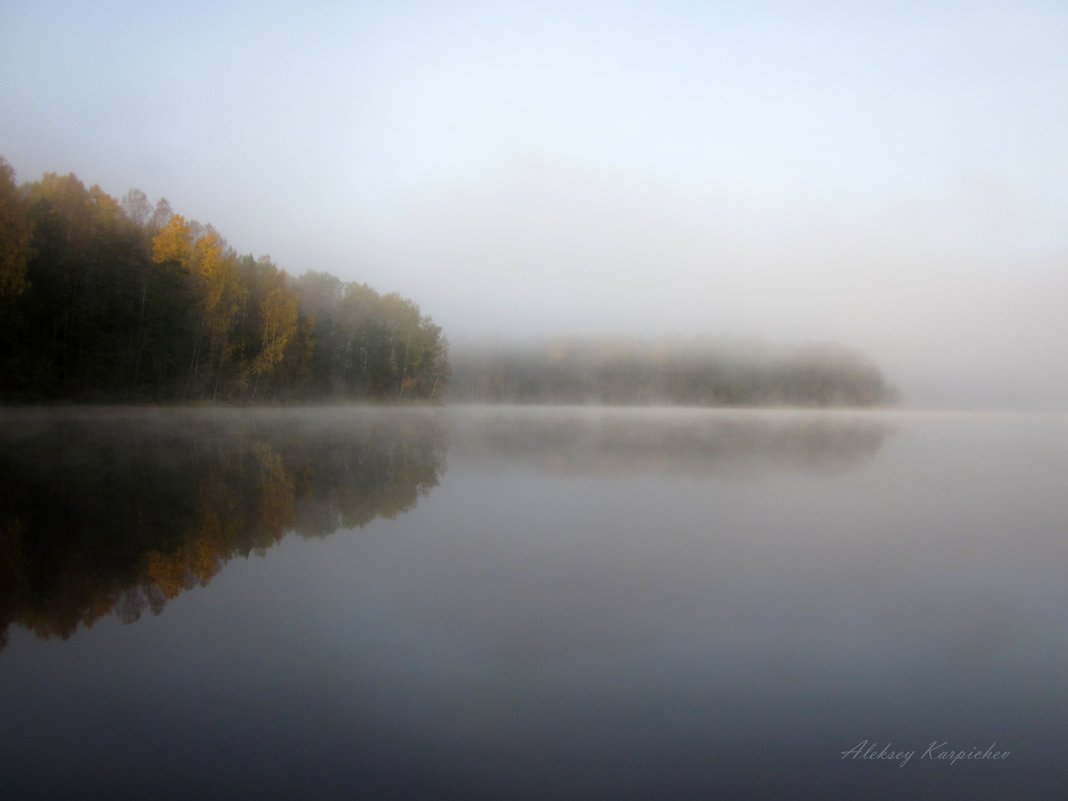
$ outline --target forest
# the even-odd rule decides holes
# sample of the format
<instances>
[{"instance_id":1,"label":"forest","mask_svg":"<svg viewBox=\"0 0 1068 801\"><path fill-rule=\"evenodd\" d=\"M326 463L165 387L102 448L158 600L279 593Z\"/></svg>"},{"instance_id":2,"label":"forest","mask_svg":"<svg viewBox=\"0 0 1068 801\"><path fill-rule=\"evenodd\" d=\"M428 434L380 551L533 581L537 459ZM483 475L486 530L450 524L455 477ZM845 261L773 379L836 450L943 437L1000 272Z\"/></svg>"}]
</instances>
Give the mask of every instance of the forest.
<instances>
[{"instance_id":1,"label":"forest","mask_svg":"<svg viewBox=\"0 0 1068 801\"><path fill-rule=\"evenodd\" d=\"M495 349L471 347L451 358L442 329L413 302L395 293L382 295L368 285L311 270L295 278L265 256L239 255L214 228L176 214L164 198L153 204L141 190L131 190L119 201L94 185L87 189L75 175L46 174L37 182L16 185L12 167L0 155L0 403L210 401L248 403L336 400L639 404L711 406L872 406L895 402L898 393L865 355L839 346L809 346L791 349L739 348L708 341L645 341L597 338L557 338L544 343Z\"/></svg>"},{"instance_id":2,"label":"forest","mask_svg":"<svg viewBox=\"0 0 1068 801\"><path fill-rule=\"evenodd\" d=\"M876 406L897 403L900 395L871 360L856 350L833 344L812 344L791 348L778 348L760 343L744 343L707 340L640 340L598 337L557 337L539 344L470 348L453 359L449 398L456 401L487 402L637 405L660 404L692 406Z\"/></svg>"},{"instance_id":3,"label":"forest","mask_svg":"<svg viewBox=\"0 0 1068 801\"><path fill-rule=\"evenodd\" d=\"M440 329L415 303L395 293L381 295L369 286L312 270L294 278L268 258L236 253L215 229L175 214L164 198L153 205L142 191L132 189L119 201L94 185L88 188L74 175L46 174L36 182L16 185L13 167L0 157L0 402L300 401L330 399L436 401L449 379L448 344Z\"/></svg>"}]
</instances>

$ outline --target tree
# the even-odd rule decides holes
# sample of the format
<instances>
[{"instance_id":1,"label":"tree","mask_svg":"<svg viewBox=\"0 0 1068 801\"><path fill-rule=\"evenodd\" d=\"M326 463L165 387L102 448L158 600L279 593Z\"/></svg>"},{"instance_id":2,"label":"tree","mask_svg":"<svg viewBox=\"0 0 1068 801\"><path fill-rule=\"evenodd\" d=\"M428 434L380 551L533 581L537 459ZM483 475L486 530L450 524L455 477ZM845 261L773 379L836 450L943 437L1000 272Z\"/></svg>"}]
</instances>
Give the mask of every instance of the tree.
<instances>
[{"instance_id":1,"label":"tree","mask_svg":"<svg viewBox=\"0 0 1068 801\"><path fill-rule=\"evenodd\" d=\"M27 289L26 270L31 251L31 231L25 207L14 181L14 171L6 160L0 155L0 300L19 297Z\"/></svg>"},{"instance_id":2,"label":"tree","mask_svg":"<svg viewBox=\"0 0 1068 801\"><path fill-rule=\"evenodd\" d=\"M142 227L146 224L151 213L151 206L145 193L138 189L134 188L129 190L123 198L121 204L123 210L127 218L137 226Z\"/></svg>"},{"instance_id":3,"label":"tree","mask_svg":"<svg viewBox=\"0 0 1068 801\"><path fill-rule=\"evenodd\" d=\"M190 229L183 216L173 215L169 220L159 231L153 239L153 260L158 263L170 261L188 269L192 256L192 239Z\"/></svg>"},{"instance_id":4,"label":"tree","mask_svg":"<svg viewBox=\"0 0 1068 801\"><path fill-rule=\"evenodd\" d=\"M439 328L422 316L417 305L395 293L383 296L364 283L344 283L330 274L310 272L295 280L265 257L237 256L215 229L173 213L165 198L151 206L145 193L132 188L120 202L95 185L87 189L75 175L46 174L34 183L16 188L11 167L0 157L0 395L3 399L125 400L191 398L255 399L271 397L432 398L448 375L447 350Z\"/></svg>"},{"instance_id":5,"label":"tree","mask_svg":"<svg viewBox=\"0 0 1068 801\"><path fill-rule=\"evenodd\" d=\"M237 281L235 259L231 253L223 253L223 243L217 233L209 227L200 229L204 232L198 239L193 236L198 226L179 215L174 215L153 239L153 253L155 262L180 266L190 274L197 300L198 322L192 346L189 369L190 390L198 394L210 386L212 397L217 397L222 370L227 363L232 350L230 339L231 328L236 322L242 290Z\"/></svg>"}]
</instances>

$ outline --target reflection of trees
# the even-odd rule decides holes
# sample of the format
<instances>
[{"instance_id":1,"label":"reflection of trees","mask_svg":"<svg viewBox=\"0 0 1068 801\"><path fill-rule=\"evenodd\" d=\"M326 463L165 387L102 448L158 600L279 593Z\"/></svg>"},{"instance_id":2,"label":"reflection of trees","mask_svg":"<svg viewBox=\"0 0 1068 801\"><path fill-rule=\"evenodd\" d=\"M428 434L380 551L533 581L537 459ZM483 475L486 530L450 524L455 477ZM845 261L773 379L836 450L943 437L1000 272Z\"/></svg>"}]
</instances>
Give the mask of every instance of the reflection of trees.
<instances>
[{"instance_id":1,"label":"reflection of trees","mask_svg":"<svg viewBox=\"0 0 1068 801\"><path fill-rule=\"evenodd\" d=\"M135 620L147 609L158 615L166 601L191 586L207 584L232 556L264 552L292 529L305 536L322 536L412 509L437 483L445 462L445 440L431 410L335 410L310 413L185 411L76 414L10 414L0 424L0 471L6 478L0 493L0 639L11 622L21 623L42 637L68 637L78 628L114 611L125 623Z\"/></svg>"},{"instance_id":2,"label":"reflection of trees","mask_svg":"<svg viewBox=\"0 0 1068 801\"><path fill-rule=\"evenodd\" d=\"M890 428L878 417L836 412L726 411L664 409L476 407L469 411L457 410L452 451L456 457L480 460L507 458L538 463L553 472L569 474L628 472L669 472L696 475L758 475L778 470L829 475L855 469L876 456Z\"/></svg>"}]
</instances>

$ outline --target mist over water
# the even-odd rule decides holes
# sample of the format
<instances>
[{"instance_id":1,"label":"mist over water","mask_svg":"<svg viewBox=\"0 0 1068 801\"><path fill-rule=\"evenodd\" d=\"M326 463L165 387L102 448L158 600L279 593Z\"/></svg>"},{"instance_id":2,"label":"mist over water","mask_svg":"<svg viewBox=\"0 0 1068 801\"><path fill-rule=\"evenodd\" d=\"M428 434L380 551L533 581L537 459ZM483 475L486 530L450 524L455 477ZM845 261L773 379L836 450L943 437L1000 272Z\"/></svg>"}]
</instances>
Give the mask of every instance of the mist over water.
<instances>
[{"instance_id":1,"label":"mist over water","mask_svg":"<svg viewBox=\"0 0 1068 801\"><path fill-rule=\"evenodd\" d=\"M205 781L269 798L311 791L318 797L387 796L570 798L576 793L647 799L667 787L675 797L706 797L711 790L755 798L848 796L894 798L935 788L944 799L1033 795L1065 781L1058 754L1062 689L1066 502L1062 490L1068 429L1061 415L474 406L433 409L129 410L4 412L0 451L8 481L1 499L6 644L0 658L9 788L16 793L88 797L115 785L109 763L125 760L122 788L181 798ZM946 765L921 756L934 739L952 749L1005 748L1007 760ZM841 757L862 740L917 751L907 766ZM226 761L212 758L228 742Z\"/></svg>"}]
</instances>

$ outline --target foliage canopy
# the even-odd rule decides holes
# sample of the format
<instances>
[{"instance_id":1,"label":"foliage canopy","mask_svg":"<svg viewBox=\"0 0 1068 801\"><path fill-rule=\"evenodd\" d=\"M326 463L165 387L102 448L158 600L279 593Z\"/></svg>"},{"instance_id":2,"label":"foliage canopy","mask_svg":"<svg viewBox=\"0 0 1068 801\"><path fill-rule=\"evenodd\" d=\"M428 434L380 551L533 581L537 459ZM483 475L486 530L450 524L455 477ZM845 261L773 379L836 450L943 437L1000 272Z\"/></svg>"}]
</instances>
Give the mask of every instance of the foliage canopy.
<instances>
[{"instance_id":1,"label":"foliage canopy","mask_svg":"<svg viewBox=\"0 0 1068 801\"><path fill-rule=\"evenodd\" d=\"M442 330L411 301L393 293L384 296L362 283L344 283L334 276L312 271L296 279L264 257L237 254L214 229L173 213L165 199L152 208L143 192L131 190L120 203L96 186L86 188L75 175L46 174L38 181L17 187L10 166L0 156L0 399L10 401L302 400L328 398L403 400L435 400L449 380L448 346Z\"/></svg>"}]
</instances>

